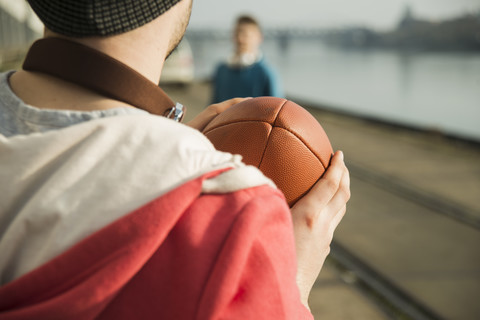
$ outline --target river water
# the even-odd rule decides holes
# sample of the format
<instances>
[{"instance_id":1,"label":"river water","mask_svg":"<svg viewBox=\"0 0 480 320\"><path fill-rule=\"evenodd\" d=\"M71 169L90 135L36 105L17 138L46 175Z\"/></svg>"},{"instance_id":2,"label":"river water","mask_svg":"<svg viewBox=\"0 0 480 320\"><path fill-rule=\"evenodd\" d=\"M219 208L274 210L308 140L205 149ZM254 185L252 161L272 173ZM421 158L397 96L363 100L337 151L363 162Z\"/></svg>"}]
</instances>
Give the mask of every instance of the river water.
<instances>
[{"instance_id":1,"label":"river water","mask_svg":"<svg viewBox=\"0 0 480 320\"><path fill-rule=\"evenodd\" d=\"M324 105L341 111L418 128L443 132L447 134L480 142L480 53L451 53L429 52L406 53L382 50L349 50L331 47L316 39L299 38L281 42L275 39L267 39L263 45L264 55L280 76L286 95L314 104ZM232 46L228 38L201 38L187 37L193 49L197 78L206 78L210 77L217 63L231 54Z\"/></svg>"}]
</instances>

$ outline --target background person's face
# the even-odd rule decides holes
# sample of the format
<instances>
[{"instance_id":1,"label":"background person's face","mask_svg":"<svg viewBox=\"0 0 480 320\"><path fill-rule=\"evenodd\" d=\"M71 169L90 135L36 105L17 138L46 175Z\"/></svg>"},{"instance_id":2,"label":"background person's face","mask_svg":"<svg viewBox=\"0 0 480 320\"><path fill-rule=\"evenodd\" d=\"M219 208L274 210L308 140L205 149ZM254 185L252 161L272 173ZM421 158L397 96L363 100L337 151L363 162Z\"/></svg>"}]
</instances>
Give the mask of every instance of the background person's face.
<instances>
[{"instance_id":1,"label":"background person's face","mask_svg":"<svg viewBox=\"0 0 480 320\"><path fill-rule=\"evenodd\" d=\"M236 52L240 54L249 53L256 53L262 41L262 36L260 31L256 25L244 23L237 26L234 33L234 39L236 47Z\"/></svg>"}]
</instances>

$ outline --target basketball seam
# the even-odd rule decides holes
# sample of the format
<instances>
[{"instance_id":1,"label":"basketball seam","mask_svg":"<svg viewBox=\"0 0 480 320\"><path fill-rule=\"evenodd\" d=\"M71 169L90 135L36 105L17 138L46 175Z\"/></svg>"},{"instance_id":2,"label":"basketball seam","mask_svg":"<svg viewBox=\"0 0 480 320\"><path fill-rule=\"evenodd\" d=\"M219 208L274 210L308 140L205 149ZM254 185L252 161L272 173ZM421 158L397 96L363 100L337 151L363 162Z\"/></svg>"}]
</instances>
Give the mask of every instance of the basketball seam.
<instances>
[{"instance_id":1,"label":"basketball seam","mask_svg":"<svg viewBox=\"0 0 480 320\"><path fill-rule=\"evenodd\" d=\"M316 155L306 143L297 135L293 132L283 127L275 127L277 128L285 131L291 134L303 143L304 146L312 153L323 168L324 171L316 181L315 183L314 183L306 190L299 196L295 199L295 200L291 205L289 204L290 207L294 205L297 201L303 197L312 189L316 182L318 182L322 177L325 173L327 167L323 163L321 158L316 156ZM260 170L261 168L261 161L258 167ZM273 127L271 131L272 133L273 131ZM265 147L264 154L266 150L266 148ZM263 157L262 155L262 159L263 161Z\"/></svg>"},{"instance_id":2,"label":"basketball seam","mask_svg":"<svg viewBox=\"0 0 480 320\"><path fill-rule=\"evenodd\" d=\"M315 153L308 143L294 132L282 126L277 126L276 128L282 129L292 134L293 135L303 143L312 154L314 154L319 161L322 165L326 171L327 165L324 164L321 158L316 155L316 151Z\"/></svg>"},{"instance_id":3,"label":"basketball seam","mask_svg":"<svg viewBox=\"0 0 480 320\"><path fill-rule=\"evenodd\" d=\"M271 125L270 124L271 129L269 132L268 137L266 141L265 147L263 151L263 153L259 162L258 168L260 168L263 162L264 157L266 152L266 150L271 138L271 134L276 123L278 118L278 116L285 105L285 104L289 101L285 99L281 106L278 110L273 121Z\"/></svg>"},{"instance_id":4,"label":"basketball seam","mask_svg":"<svg viewBox=\"0 0 480 320\"><path fill-rule=\"evenodd\" d=\"M203 133L206 135L217 129L236 123L243 123L247 122L260 123L268 124L271 128L270 132L268 134L268 138L266 144L268 144L272 132L274 127L285 130L293 135L298 139L306 146L309 151L316 155L316 154L307 142L294 132L283 126L273 126L268 122L256 120L237 120L235 121L234 121L217 126L206 131ZM329 166L324 163L320 157L317 157L317 158L325 170ZM265 148L262 155L259 165L260 166L263 160L266 149L267 148ZM275 117L274 125L276 123L277 117Z\"/></svg>"},{"instance_id":5,"label":"basketball seam","mask_svg":"<svg viewBox=\"0 0 480 320\"><path fill-rule=\"evenodd\" d=\"M250 120L246 119L244 120L237 120L222 124L209 129L203 132L204 136L205 135L215 130L232 124L239 123L251 122L258 123L263 123L267 124L271 126L272 125L268 122L260 120Z\"/></svg>"},{"instance_id":6,"label":"basketball seam","mask_svg":"<svg viewBox=\"0 0 480 320\"><path fill-rule=\"evenodd\" d=\"M322 161L322 159L317 156L315 152L310 148L308 144L306 144L304 140L303 140L293 132L283 127L276 127L276 128L284 130L291 134L302 142L305 147L311 152L320 163L323 167L324 170L326 170L326 167Z\"/></svg>"},{"instance_id":7,"label":"basketball seam","mask_svg":"<svg viewBox=\"0 0 480 320\"><path fill-rule=\"evenodd\" d=\"M321 158L317 156L308 143L294 132L283 126L277 125L277 122L278 116L285 105L289 100L286 100L282 105L279 110L277 114L273 123L273 127L275 127L283 129L290 133L299 139L307 148L311 153L315 155L325 170L326 170L327 166L323 163ZM263 155L262 158L263 160Z\"/></svg>"}]
</instances>

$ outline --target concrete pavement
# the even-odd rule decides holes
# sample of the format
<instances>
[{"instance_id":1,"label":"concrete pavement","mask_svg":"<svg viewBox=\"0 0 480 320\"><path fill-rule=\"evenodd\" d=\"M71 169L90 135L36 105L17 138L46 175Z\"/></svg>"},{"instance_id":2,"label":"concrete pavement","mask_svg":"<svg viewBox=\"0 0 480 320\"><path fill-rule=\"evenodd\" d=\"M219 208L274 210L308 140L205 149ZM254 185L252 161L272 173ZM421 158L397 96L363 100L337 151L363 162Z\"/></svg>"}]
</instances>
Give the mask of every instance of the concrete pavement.
<instances>
[{"instance_id":1,"label":"concrete pavement","mask_svg":"<svg viewBox=\"0 0 480 320\"><path fill-rule=\"evenodd\" d=\"M323 125L335 146L345 151L347 163L352 173L352 199L349 205L349 212L337 230L335 240L412 298L440 318L449 319L478 319L480 315L480 250L479 205L480 193L480 145L445 138L436 134L414 131L339 115L334 113L309 109Z\"/></svg>"}]
</instances>

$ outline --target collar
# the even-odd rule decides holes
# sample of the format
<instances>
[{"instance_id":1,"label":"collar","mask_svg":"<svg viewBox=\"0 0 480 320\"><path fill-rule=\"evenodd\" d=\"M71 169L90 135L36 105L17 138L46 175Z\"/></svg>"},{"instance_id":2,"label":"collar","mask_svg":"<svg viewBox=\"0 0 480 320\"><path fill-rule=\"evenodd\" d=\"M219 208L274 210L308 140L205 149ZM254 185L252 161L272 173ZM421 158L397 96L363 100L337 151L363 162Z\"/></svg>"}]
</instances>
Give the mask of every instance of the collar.
<instances>
[{"instance_id":1,"label":"collar","mask_svg":"<svg viewBox=\"0 0 480 320\"><path fill-rule=\"evenodd\" d=\"M228 60L228 64L232 67L240 68L244 68L253 65L253 64L258 62L263 58L263 54L260 51L256 53L235 54Z\"/></svg>"},{"instance_id":2,"label":"collar","mask_svg":"<svg viewBox=\"0 0 480 320\"><path fill-rule=\"evenodd\" d=\"M41 72L51 75L87 88L110 98L124 102L153 114L165 116L181 122L184 112L184 108L180 103L175 104L161 88L130 67L115 59L97 50L70 40L52 37L38 40L30 47L23 65L23 70Z\"/></svg>"}]
</instances>

